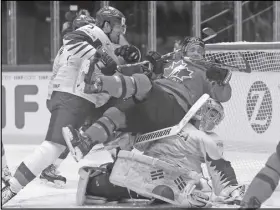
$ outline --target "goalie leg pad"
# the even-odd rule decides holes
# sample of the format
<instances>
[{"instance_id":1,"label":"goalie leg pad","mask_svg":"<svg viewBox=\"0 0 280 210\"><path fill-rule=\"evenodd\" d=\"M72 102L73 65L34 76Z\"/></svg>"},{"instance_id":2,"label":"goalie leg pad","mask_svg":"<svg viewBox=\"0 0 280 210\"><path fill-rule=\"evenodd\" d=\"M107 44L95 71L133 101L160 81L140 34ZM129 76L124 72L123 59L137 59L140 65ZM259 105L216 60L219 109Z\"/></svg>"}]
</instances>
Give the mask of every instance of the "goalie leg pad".
<instances>
[{"instance_id":1,"label":"goalie leg pad","mask_svg":"<svg viewBox=\"0 0 280 210\"><path fill-rule=\"evenodd\" d=\"M136 153L121 150L116 161L109 179L111 183L122 187L126 187L131 190L147 198L154 198L173 204L182 206L191 207L188 197L194 189L196 183L198 183L201 176L197 172L188 170L171 164L156 158Z\"/></svg>"},{"instance_id":2,"label":"goalie leg pad","mask_svg":"<svg viewBox=\"0 0 280 210\"><path fill-rule=\"evenodd\" d=\"M132 96L134 96L139 100L143 99L145 97L152 87L151 82L147 76L143 74L134 74L131 76L116 75L112 76L104 76L100 77L102 82L102 91L108 92L111 96L119 98L128 98Z\"/></svg>"},{"instance_id":3,"label":"goalie leg pad","mask_svg":"<svg viewBox=\"0 0 280 210\"><path fill-rule=\"evenodd\" d=\"M103 204L107 202L107 199L103 197L98 196L94 196L88 195L86 191L87 191L88 183L91 177L97 176L101 174L102 174L102 172L104 168L100 168L101 170L96 170L96 168L84 167L79 169L79 173L80 177L79 179L76 197L76 201L77 205L81 206L87 204Z\"/></svg>"}]
</instances>

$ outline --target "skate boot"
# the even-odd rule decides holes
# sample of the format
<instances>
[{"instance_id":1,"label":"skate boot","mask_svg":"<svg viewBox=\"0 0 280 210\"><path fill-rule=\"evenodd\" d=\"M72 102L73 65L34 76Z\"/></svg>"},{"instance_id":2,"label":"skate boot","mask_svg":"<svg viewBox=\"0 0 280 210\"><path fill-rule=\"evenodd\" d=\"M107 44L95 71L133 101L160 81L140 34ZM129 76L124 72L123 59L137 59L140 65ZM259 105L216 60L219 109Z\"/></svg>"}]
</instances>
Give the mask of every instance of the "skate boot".
<instances>
[{"instance_id":1,"label":"skate boot","mask_svg":"<svg viewBox=\"0 0 280 210\"><path fill-rule=\"evenodd\" d=\"M230 185L226 187L222 190L222 191L219 197L222 198L223 202L229 205L240 205L243 198L248 187L247 185Z\"/></svg>"},{"instance_id":2,"label":"skate boot","mask_svg":"<svg viewBox=\"0 0 280 210\"><path fill-rule=\"evenodd\" d=\"M88 154L93 147L93 146L97 144L97 143L92 141L89 136L88 137L85 133L81 134L78 130L74 129L71 125L67 126L62 128L62 133L67 146L74 159L78 162Z\"/></svg>"},{"instance_id":3,"label":"skate boot","mask_svg":"<svg viewBox=\"0 0 280 210\"><path fill-rule=\"evenodd\" d=\"M3 205L13 198L16 194L17 193L15 193L11 190L9 185L6 185L2 190L2 205Z\"/></svg>"},{"instance_id":4,"label":"skate boot","mask_svg":"<svg viewBox=\"0 0 280 210\"><path fill-rule=\"evenodd\" d=\"M2 168L2 180L5 185L5 186L9 185L9 181L12 176L10 171L8 167L9 166L6 166Z\"/></svg>"},{"instance_id":5,"label":"skate boot","mask_svg":"<svg viewBox=\"0 0 280 210\"><path fill-rule=\"evenodd\" d=\"M65 186L66 182L66 178L60 175L55 165L51 164L51 165L47 167L47 168L43 170L39 178L42 182L43 183L47 184L51 184L55 186L55 187L62 188Z\"/></svg>"}]
</instances>

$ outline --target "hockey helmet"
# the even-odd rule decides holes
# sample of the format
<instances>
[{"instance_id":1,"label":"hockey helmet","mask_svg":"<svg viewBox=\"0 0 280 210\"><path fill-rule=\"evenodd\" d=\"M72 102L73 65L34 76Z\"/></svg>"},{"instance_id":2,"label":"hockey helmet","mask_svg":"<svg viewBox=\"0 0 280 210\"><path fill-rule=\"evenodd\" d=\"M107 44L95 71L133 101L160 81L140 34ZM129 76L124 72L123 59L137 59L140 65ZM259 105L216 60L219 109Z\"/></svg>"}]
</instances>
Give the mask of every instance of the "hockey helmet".
<instances>
[{"instance_id":1,"label":"hockey helmet","mask_svg":"<svg viewBox=\"0 0 280 210\"><path fill-rule=\"evenodd\" d=\"M114 8L110 6L105 6L98 11L96 15L96 25L101 28L103 27L105 22L109 22L109 23L112 27L115 25L120 25L122 28L122 33L125 34L126 30L126 21L125 17L122 12L121 12L115 8Z\"/></svg>"},{"instance_id":2,"label":"hockey helmet","mask_svg":"<svg viewBox=\"0 0 280 210\"><path fill-rule=\"evenodd\" d=\"M224 109L221 103L211 98L209 98L205 104L200 108L194 117L195 120L199 121L199 127L198 129L206 132L209 131L213 130L217 125L219 125L224 118Z\"/></svg>"},{"instance_id":3,"label":"hockey helmet","mask_svg":"<svg viewBox=\"0 0 280 210\"><path fill-rule=\"evenodd\" d=\"M197 46L201 48L199 55L200 53L200 59L204 58L205 54L205 44L203 40L201 38L197 37L185 37L181 44L181 51L183 56L190 57L192 57L188 55L192 53L190 52L193 46Z\"/></svg>"},{"instance_id":4,"label":"hockey helmet","mask_svg":"<svg viewBox=\"0 0 280 210\"><path fill-rule=\"evenodd\" d=\"M90 24L95 24L95 22L94 18L89 15L86 13L81 12L74 20L72 25L73 29L74 30L75 30L83 26Z\"/></svg>"}]
</instances>

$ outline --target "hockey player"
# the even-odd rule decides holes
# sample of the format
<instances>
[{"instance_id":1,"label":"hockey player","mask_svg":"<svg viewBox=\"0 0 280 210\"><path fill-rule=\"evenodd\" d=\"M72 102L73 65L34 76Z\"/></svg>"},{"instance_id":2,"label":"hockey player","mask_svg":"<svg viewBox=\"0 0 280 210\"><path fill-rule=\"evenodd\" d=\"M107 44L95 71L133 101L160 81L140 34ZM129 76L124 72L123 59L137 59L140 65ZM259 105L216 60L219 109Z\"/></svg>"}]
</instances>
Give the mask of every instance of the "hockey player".
<instances>
[{"instance_id":1,"label":"hockey player","mask_svg":"<svg viewBox=\"0 0 280 210\"><path fill-rule=\"evenodd\" d=\"M150 193L147 187L148 183L140 183L151 175L146 172L158 170L164 173L163 179L156 180L154 183L149 182L149 185L153 185L154 189L163 184L167 190L161 190L161 192L174 191L168 195L174 195L175 199L184 195L184 188L192 188L194 184L196 189L190 193L186 200L181 204L178 200L178 205L182 204L188 207L205 207L209 202L209 196L213 189L214 193L211 199L218 200L221 202L232 202L242 194L244 190L243 185L238 185L234 171L230 163L223 158L223 143L219 137L211 131L223 120L224 112L222 105L214 100L210 99L200 110L193 120L198 122L195 128L190 122L183 130L179 136L173 136L138 145L134 145L135 138L135 136L130 133L123 134L118 143L121 145L127 145L121 149L130 150L130 145L133 145L143 153L143 155L138 155L138 159L145 161L145 157L153 157L153 162L158 162L163 161L174 166L177 170L171 172L160 167L156 168L153 164L153 169L147 165L142 168L139 162L130 164L119 168L119 164L113 168L114 164L110 164L97 168L86 167L81 169L80 173L81 177L77 193L77 201L79 205L83 204L91 197L90 202L94 202L118 200L130 198L144 198L140 195ZM133 177L127 176L127 179L131 179L127 183L133 182L138 188L130 188L129 184L126 185L128 189L111 184L109 179L112 168L116 171L123 170L130 168L137 177ZM174 186L166 186L167 183L173 183L173 179L169 182L168 179L176 177L183 169L187 171L192 171L196 172L198 180L192 182L194 178L186 179L181 177L181 181L176 180ZM212 180L211 186L207 184L207 181L201 177L202 172L201 163L206 163L208 171ZM153 195L158 199L168 202L171 197L158 193ZM138 166L140 171L135 171L134 164ZM176 191L177 187L177 183L180 191L177 196ZM172 172L172 176L167 175ZM128 190L132 190L129 194Z\"/></svg>"},{"instance_id":2,"label":"hockey player","mask_svg":"<svg viewBox=\"0 0 280 210\"><path fill-rule=\"evenodd\" d=\"M31 154L24 160L16 170L15 174L10 180L10 186L6 186L2 192L2 199L3 205L12 198L24 187L36 177L45 168L54 162L61 154L67 148L61 132L63 126L71 124L77 129L82 125L86 117L90 114L93 119L99 117L103 112L102 106L108 102L110 95L106 93L101 93L88 95L81 91L78 87L84 80L78 81L77 77L82 70L87 67L85 64L88 60L97 56L101 57L101 61L95 64L98 66L98 73L108 75L112 75L115 71L117 65L127 62L137 62L140 58L140 52L135 46L129 46L116 50L116 44L119 44L120 35L125 33L126 28L124 15L116 9L111 7L104 7L97 12L96 19L96 25L89 24L65 35L63 41L63 45L58 54L60 67L53 72L51 84L53 90L49 103L49 107L51 114L50 122L45 141ZM114 51L118 52L123 50L124 49L125 54L119 53L116 56Z\"/></svg>"},{"instance_id":3,"label":"hockey player","mask_svg":"<svg viewBox=\"0 0 280 210\"><path fill-rule=\"evenodd\" d=\"M225 102L229 100L231 96L231 89L229 82L231 72L222 69L208 68L193 63L183 57L181 60L172 62L169 67L164 69L164 72L168 75L167 78L159 79L152 81L144 74L135 74L130 77L121 75L96 77L94 85L91 86L92 92L106 92L117 98L123 98L127 99L123 103L109 109L103 114L103 116L81 135L75 136L75 132L71 126L65 127L62 131L68 147L74 158L78 161L86 155L95 144L107 142L115 131L124 129L133 132L137 132L144 133L175 125L180 121L189 109L203 93L208 93L212 98L220 102ZM163 71L163 63L158 54L154 52L150 52L147 57L153 65L153 71L159 73ZM183 56L185 56L185 52L189 44L196 45L204 49L204 44L201 39L197 38L190 43L189 39L184 40L182 47Z\"/></svg>"},{"instance_id":4,"label":"hockey player","mask_svg":"<svg viewBox=\"0 0 280 210\"><path fill-rule=\"evenodd\" d=\"M42 171L42 172L39 178L42 182L47 183L53 184L57 187L61 187L65 185L66 183L66 177L63 176L59 174L58 168L62 162L67 156L69 154L69 150L67 148L58 158L55 162ZM95 22L94 18L92 18L89 14L87 10L80 10L76 17L74 19L71 23L68 29L62 32L62 36L63 36L67 33L72 32L77 29L83 26L90 24L94 24ZM61 57L59 53L55 58L53 68L53 72L55 72L59 70L63 62L60 61ZM52 82L52 80L49 85L49 91L48 95L47 104L48 109L50 109L49 105L50 103L50 99L53 91ZM62 48L59 50L62 50L63 46Z\"/></svg>"},{"instance_id":5,"label":"hockey player","mask_svg":"<svg viewBox=\"0 0 280 210\"><path fill-rule=\"evenodd\" d=\"M276 188L279 182L280 176L280 142L279 142L276 148L276 152L271 155L268 159L266 163L264 168L262 168L254 178L249 186L249 187L241 203L241 207L250 209L254 208L255 209L260 208L263 203L272 195Z\"/></svg>"},{"instance_id":6,"label":"hockey player","mask_svg":"<svg viewBox=\"0 0 280 210\"><path fill-rule=\"evenodd\" d=\"M9 181L11 177L12 176L7 163L5 152L4 146L2 141L1 140L2 154L2 173L1 178L5 185L6 186L10 185L9 184Z\"/></svg>"}]
</instances>

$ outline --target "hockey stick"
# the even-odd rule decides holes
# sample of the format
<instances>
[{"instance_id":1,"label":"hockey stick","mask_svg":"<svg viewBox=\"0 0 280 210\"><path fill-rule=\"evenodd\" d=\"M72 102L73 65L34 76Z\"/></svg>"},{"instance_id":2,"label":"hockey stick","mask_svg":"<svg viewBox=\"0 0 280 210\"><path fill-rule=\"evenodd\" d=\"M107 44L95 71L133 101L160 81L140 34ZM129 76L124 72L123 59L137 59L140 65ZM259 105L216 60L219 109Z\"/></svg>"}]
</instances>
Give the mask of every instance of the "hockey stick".
<instances>
[{"instance_id":1,"label":"hockey stick","mask_svg":"<svg viewBox=\"0 0 280 210\"><path fill-rule=\"evenodd\" d=\"M202 40L205 42L217 36L217 33L215 31L208 27L205 28L201 31L208 36Z\"/></svg>"},{"instance_id":2,"label":"hockey stick","mask_svg":"<svg viewBox=\"0 0 280 210\"><path fill-rule=\"evenodd\" d=\"M204 28L202 31L204 34L209 35L207 37L202 40L205 42L213 38L217 35L214 31L207 27L208 28ZM150 62L146 60L144 61L132 64L130 64L118 65L117 68L118 71L121 72L120 69L120 68L125 67L131 67L140 65L144 65ZM182 50L178 49L180 50L176 50L172 52L168 53L164 55L162 55L161 59L164 59L171 56L176 53L180 52Z\"/></svg>"},{"instance_id":3,"label":"hockey stick","mask_svg":"<svg viewBox=\"0 0 280 210\"><path fill-rule=\"evenodd\" d=\"M149 142L168 137L176 135L180 133L181 131L187 124L199 109L206 103L210 96L208 94L204 94L197 100L195 104L191 107L187 113L183 118L177 125L163 129L156 131L144 134L137 137L135 141L135 144L139 144Z\"/></svg>"}]
</instances>

